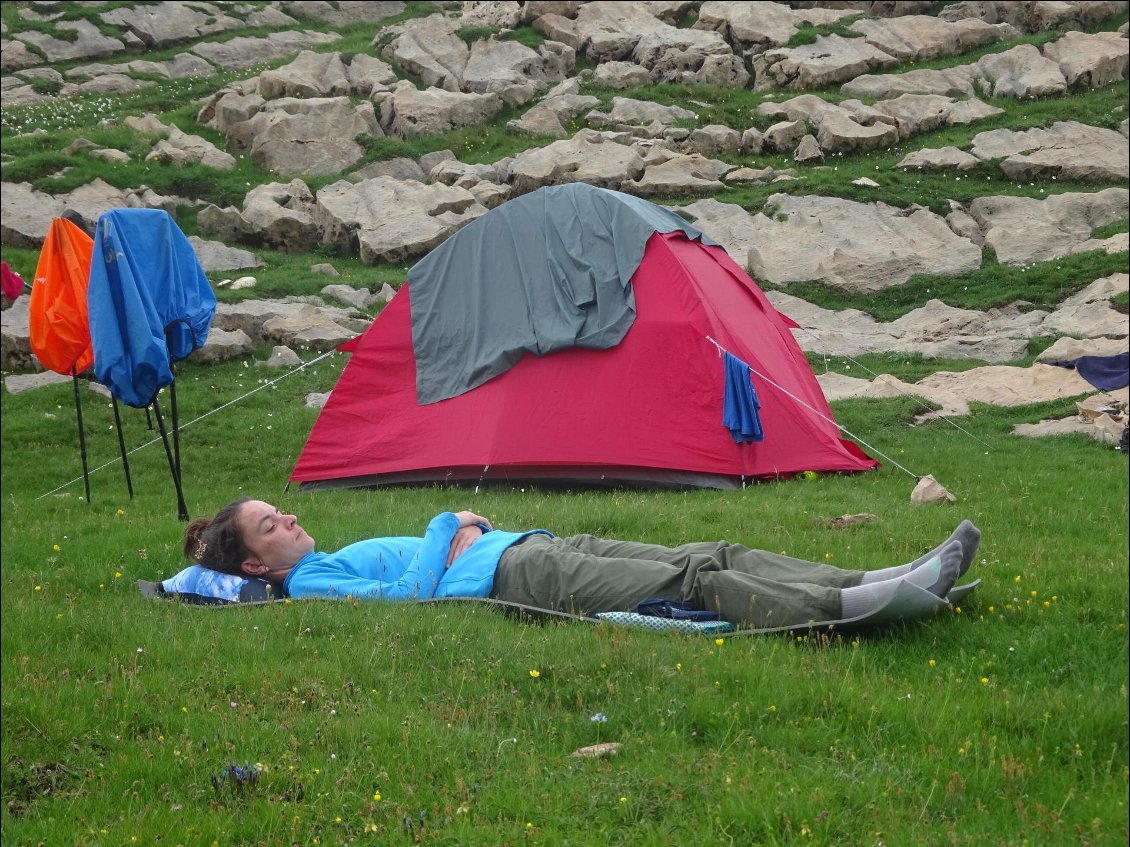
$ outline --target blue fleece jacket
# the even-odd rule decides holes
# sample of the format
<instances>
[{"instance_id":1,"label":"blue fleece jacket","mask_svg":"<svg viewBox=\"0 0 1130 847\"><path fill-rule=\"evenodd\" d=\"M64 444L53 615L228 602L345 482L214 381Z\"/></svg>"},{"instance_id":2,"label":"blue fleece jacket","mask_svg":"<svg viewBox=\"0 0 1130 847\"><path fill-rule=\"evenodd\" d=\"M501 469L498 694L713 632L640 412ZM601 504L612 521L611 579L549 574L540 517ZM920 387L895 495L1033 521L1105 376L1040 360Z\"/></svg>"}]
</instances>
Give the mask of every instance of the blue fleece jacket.
<instances>
[{"instance_id":1,"label":"blue fleece jacket","mask_svg":"<svg viewBox=\"0 0 1130 847\"><path fill-rule=\"evenodd\" d=\"M446 561L451 542L460 524L452 512L443 512L431 520L423 538L411 537L372 538L349 545L334 553L311 552L300 560L284 581L284 592L291 597L346 598L396 600L416 600L437 597L487 597L492 589L495 570L502 555L512 544L533 533L551 534L541 529L518 533L496 530L484 533L447 568Z\"/></svg>"}]
</instances>

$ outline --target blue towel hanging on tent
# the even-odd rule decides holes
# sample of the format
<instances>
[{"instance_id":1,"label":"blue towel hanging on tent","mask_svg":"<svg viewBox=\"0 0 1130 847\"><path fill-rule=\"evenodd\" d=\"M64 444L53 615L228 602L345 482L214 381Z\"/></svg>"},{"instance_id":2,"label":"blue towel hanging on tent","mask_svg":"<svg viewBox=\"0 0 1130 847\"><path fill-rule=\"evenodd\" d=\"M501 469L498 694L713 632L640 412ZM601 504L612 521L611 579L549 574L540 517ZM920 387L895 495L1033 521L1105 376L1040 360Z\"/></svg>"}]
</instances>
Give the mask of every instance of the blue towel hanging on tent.
<instances>
[{"instance_id":1,"label":"blue towel hanging on tent","mask_svg":"<svg viewBox=\"0 0 1130 847\"><path fill-rule=\"evenodd\" d=\"M764 435L759 414L760 404L752 384L749 366L729 352L724 352L725 373L723 423L730 431L731 435L736 443L750 443L764 441Z\"/></svg>"}]
</instances>

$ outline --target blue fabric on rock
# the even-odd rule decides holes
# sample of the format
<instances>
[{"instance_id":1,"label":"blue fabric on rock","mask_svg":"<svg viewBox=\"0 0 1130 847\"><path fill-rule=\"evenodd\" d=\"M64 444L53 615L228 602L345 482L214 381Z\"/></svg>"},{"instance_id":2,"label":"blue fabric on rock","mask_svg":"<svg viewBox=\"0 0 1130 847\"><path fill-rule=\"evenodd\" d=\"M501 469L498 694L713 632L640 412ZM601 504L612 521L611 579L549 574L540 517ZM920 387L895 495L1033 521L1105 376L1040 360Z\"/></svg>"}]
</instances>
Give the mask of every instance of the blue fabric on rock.
<instances>
[{"instance_id":1,"label":"blue fabric on rock","mask_svg":"<svg viewBox=\"0 0 1130 847\"><path fill-rule=\"evenodd\" d=\"M749 366L729 352L724 352L725 373L723 423L729 430L736 443L750 443L764 441L764 435L759 415L760 404L752 385Z\"/></svg>"},{"instance_id":2,"label":"blue fabric on rock","mask_svg":"<svg viewBox=\"0 0 1130 847\"><path fill-rule=\"evenodd\" d=\"M1051 365L1068 368L1074 368L1078 374L1099 390L1110 391L1125 387L1130 383L1130 353L1124 352L1111 356L1083 356L1073 360L1049 362Z\"/></svg>"}]
</instances>

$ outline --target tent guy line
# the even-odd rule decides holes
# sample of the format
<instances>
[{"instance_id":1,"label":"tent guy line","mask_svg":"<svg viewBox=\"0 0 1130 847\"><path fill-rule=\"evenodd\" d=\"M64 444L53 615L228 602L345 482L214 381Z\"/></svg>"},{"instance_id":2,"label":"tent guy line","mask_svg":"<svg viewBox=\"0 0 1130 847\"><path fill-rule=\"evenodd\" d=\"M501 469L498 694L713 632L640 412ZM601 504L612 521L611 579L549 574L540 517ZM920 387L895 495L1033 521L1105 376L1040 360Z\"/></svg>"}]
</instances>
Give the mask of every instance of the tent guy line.
<instances>
[{"instance_id":1,"label":"tent guy line","mask_svg":"<svg viewBox=\"0 0 1130 847\"><path fill-rule=\"evenodd\" d=\"M193 424L246 399L259 391L269 387L292 375L325 359L338 351L334 349L324 353L308 362L303 363L274 379L262 384L240 396L200 415L196 418L179 425L182 431ZM38 496L36 500L50 496L84 479L80 476ZM128 456L163 440L159 436L136 447L124 454ZM90 475L122 461L122 457L117 457L91 470Z\"/></svg>"},{"instance_id":2,"label":"tent guy line","mask_svg":"<svg viewBox=\"0 0 1130 847\"><path fill-rule=\"evenodd\" d=\"M859 442L870 450L886 459L893 465L918 480L923 478L909 470L838 423L810 406L790 392L751 366L750 371L756 374L802 406L836 427L841 432ZM709 335L705 335L705 339L714 345L721 357L726 351L718 342Z\"/></svg>"},{"instance_id":3,"label":"tent guy line","mask_svg":"<svg viewBox=\"0 0 1130 847\"><path fill-rule=\"evenodd\" d=\"M753 367L749 366L751 372L756 374L768 383L776 388L802 406L828 423L836 427L839 431L858 442L868 449L884 458L891 464L917 480L921 480L923 477L914 473L831 418L823 414ZM711 341L722 353L722 348L710 336L706 336L707 340Z\"/></svg>"},{"instance_id":4,"label":"tent guy line","mask_svg":"<svg viewBox=\"0 0 1130 847\"><path fill-rule=\"evenodd\" d=\"M945 421L956 429L979 443L988 449L993 449L989 444L964 428L945 415L935 412L935 417ZM844 354L839 358L844 358L868 373L873 379L880 376L865 365L849 355ZM797 327L809 335L822 345L824 343L822 338L807 328ZM914 399L914 395L895 386L900 395L909 399ZM828 372L829 353L821 352L825 365L825 372Z\"/></svg>"}]
</instances>

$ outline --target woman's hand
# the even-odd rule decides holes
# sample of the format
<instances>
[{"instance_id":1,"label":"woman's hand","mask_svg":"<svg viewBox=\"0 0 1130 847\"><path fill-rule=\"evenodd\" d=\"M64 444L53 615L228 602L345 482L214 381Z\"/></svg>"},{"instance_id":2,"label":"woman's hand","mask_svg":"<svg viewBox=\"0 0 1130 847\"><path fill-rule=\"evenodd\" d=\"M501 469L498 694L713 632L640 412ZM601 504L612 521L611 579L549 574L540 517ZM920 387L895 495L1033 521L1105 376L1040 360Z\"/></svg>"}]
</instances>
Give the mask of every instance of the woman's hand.
<instances>
[{"instance_id":1,"label":"woman's hand","mask_svg":"<svg viewBox=\"0 0 1130 847\"><path fill-rule=\"evenodd\" d=\"M480 524L484 525L489 529L493 529L491 522L486 518L470 511L462 511L454 513L458 520L461 528L468 527L473 527Z\"/></svg>"},{"instance_id":2,"label":"woman's hand","mask_svg":"<svg viewBox=\"0 0 1130 847\"><path fill-rule=\"evenodd\" d=\"M476 541L483 535L483 531L478 525L464 526L457 530L453 537L449 550L446 562L446 566L450 567L452 563Z\"/></svg>"}]
</instances>

